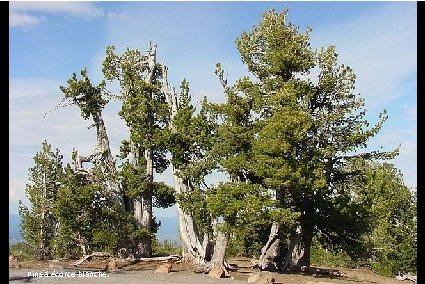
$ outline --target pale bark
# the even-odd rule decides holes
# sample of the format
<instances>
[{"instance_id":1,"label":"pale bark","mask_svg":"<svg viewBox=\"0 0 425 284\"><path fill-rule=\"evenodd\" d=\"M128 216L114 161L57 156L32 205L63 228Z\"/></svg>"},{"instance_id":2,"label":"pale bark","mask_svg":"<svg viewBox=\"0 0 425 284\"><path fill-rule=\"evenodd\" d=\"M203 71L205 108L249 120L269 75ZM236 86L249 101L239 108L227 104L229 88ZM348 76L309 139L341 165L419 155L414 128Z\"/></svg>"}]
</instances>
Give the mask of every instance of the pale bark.
<instances>
[{"instance_id":1,"label":"pale bark","mask_svg":"<svg viewBox=\"0 0 425 284\"><path fill-rule=\"evenodd\" d=\"M90 261L93 257L104 258L106 258L107 259L112 257L112 255L108 253L100 252L95 252L89 255L85 255L81 258L73 263L73 266L77 266L81 264L86 261Z\"/></svg>"},{"instance_id":2,"label":"pale bark","mask_svg":"<svg viewBox=\"0 0 425 284\"><path fill-rule=\"evenodd\" d=\"M191 261L197 264L201 265L205 265L207 261L211 260L211 252L212 254L211 245L207 233L201 236L196 226L195 222L193 218L190 214L185 213L181 208L178 202L176 205L177 209L179 224L179 228L180 238L182 243L183 253L183 258ZM183 193L188 192L188 188L187 184L183 180L183 179L176 175L174 170L173 173L176 193L180 194Z\"/></svg>"},{"instance_id":3,"label":"pale bark","mask_svg":"<svg viewBox=\"0 0 425 284\"><path fill-rule=\"evenodd\" d=\"M292 251L291 257L292 265L300 267L305 266L310 267L310 256L313 231L314 224L313 223L314 213L311 200L312 199L305 197L302 203L302 213L300 221L300 225L298 226L294 236L293 245L291 239L291 244L290 251Z\"/></svg>"},{"instance_id":4,"label":"pale bark","mask_svg":"<svg viewBox=\"0 0 425 284\"><path fill-rule=\"evenodd\" d=\"M305 230L302 225L298 225L295 231L291 235L289 241L289 245L286 253L283 258L280 254L281 248L281 242L278 231L277 225L273 224L268 241L262 249L262 253L259 260L255 262L255 266L257 266L262 270L273 270L277 269L282 271L291 270L295 267L310 266L310 257L312 234Z\"/></svg>"},{"instance_id":5,"label":"pale bark","mask_svg":"<svg viewBox=\"0 0 425 284\"><path fill-rule=\"evenodd\" d=\"M177 209L179 224L179 230L181 242L182 242L183 254L184 259L189 260L199 265L204 265L211 259L212 251L212 244L211 244L207 233L201 235L198 230L192 215L187 213L182 210L181 206L177 203L176 205ZM178 110L178 104L177 95L174 90L172 92L168 79L168 68L162 63L162 92L166 95L166 99L169 106L171 122L169 126L170 130L174 132L175 131L175 127L172 121ZM173 169L174 187L177 194L187 193L191 191L191 188L183 178L179 176L179 169L173 165Z\"/></svg>"},{"instance_id":6,"label":"pale bark","mask_svg":"<svg viewBox=\"0 0 425 284\"><path fill-rule=\"evenodd\" d=\"M269 238L266 244L261 250L261 255L259 260L256 264L260 270L277 270L279 266L278 264L280 253L280 247L279 226L277 223L273 223L270 231Z\"/></svg>"},{"instance_id":7,"label":"pale bark","mask_svg":"<svg viewBox=\"0 0 425 284\"><path fill-rule=\"evenodd\" d=\"M225 257L225 256L229 239L229 234L226 232L218 231L216 236L216 240L215 244L214 251L211 262L214 266L221 266L226 272Z\"/></svg>"},{"instance_id":8,"label":"pale bark","mask_svg":"<svg viewBox=\"0 0 425 284\"><path fill-rule=\"evenodd\" d=\"M133 211L133 215L135 223L137 228L144 229L148 232L151 232L152 224L152 195L148 193L143 197L139 197L133 198L133 202L131 208ZM150 257L152 254L152 241L149 236L136 245L135 257ZM147 181L152 184L153 180L153 161L152 150L146 150L144 154L146 162L146 167ZM134 154L133 164L137 166L138 160L137 162L138 157Z\"/></svg>"},{"instance_id":9,"label":"pale bark","mask_svg":"<svg viewBox=\"0 0 425 284\"><path fill-rule=\"evenodd\" d=\"M146 229L150 234L152 227L152 192L148 192L144 194L144 196L133 200L133 211L136 227ZM150 43L150 47L147 53L145 62L143 78L146 82L151 83L155 72L156 58L156 46ZM147 237L137 245L135 255L137 257L150 257L152 254L152 241L150 237ZM153 163L153 149L149 148L144 150L144 156L146 163L146 175L148 184L153 184L153 172L154 168ZM133 144L133 159L134 157L133 165L137 165L138 161L138 153L139 149L135 149Z\"/></svg>"},{"instance_id":10,"label":"pale bark","mask_svg":"<svg viewBox=\"0 0 425 284\"><path fill-rule=\"evenodd\" d=\"M301 241L301 227L299 224L296 229L296 231L291 234L289 246L285 258L282 268L284 270L289 269L291 269L295 266L293 265L298 266L298 261L301 257L303 253L302 247L300 243Z\"/></svg>"},{"instance_id":11,"label":"pale bark","mask_svg":"<svg viewBox=\"0 0 425 284\"><path fill-rule=\"evenodd\" d=\"M152 196L151 194L147 194L147 196L143 199L142 204L142 226L148 230L149 231L151 230L152 220ZM153 184L153 153L152 149L149 149L145 151L146 168L147 180L149 184Z\"/></svg>"},{"instance_id":12,"label":"pale bark","mask_svg":"<svg viewBox=\"0 0 425 284\"><path fill-rule=\"evenodd\" d=\"M152 226L152 193L147 193L141 200L141 215L137 222L140 222L142 228L146 229L148 233L151 232ZM152 184L153 180L153 153L152 149L147 149L149 150L145 150L146 170L148 184ZM139 246L139 254L142 256L148 257L152 256L152 241L150 237L146 237L143 241Z\"/></svg>"},{"instance_id":13,"label":"pale bark","mask_svg":"<svg viewBox=\"0 0 425 284\"><path fill-rule=\"evenodd\" d=\"M135 223L137 228L143 228L142 217L143 219L142 208L142 198L138 197L133 199L133 210L134 208L133 214Z\"/></svg>"},{"instance_id":14,"label":"pale bark","mask_svg":"<svg viewBox=\"0 0 425 284\"><path fill-rule=\"evenodd\" d=\"M96 127L96 133L97 141L93 155L87 156L82 156L77 153L74 162L76 172L84 174L91 174L91 172L83 167L83 163L90 162L94 164L99 166L102 172L106 177L104 181L111 195L113 202L120 205L121 210L125 210L125 206L123 196L118 182L112 176L114 176L116 172L115 165L111 151L109 143L109 139L107 134L106 127L100 111L96 113L92 113L93 120Z\"/></svg>"},{"instance_id":15,"label":"pale bark","mask_svg":"<svg viewBox=\"0 0 425 284\"><path fill-rule=\"evenodd\" d=\"M102 171L105 175L109 175L114 176L116 172L114 159L112 155L109 143L109 139L107 133L105 124L103 119L101 113L93 115L93 118L96 126L97 142L95 153L100 159L100 163ZM119 183L113 178L106 178L106 183L112 195L112 199L124 210L124 201Z\"/></svg>"},{"instance_id":16,"label":"pale bark","mask_svg":"<svg viewBox=\"0 0 425 284\"><path fill-rule=\"evenodd\" d=\"M267 242L261 250L261 255L259 260L256 265L262 270L275 270L281 268L280 265L282 261L282 257L280 254L282 242L280 234L280 227L278 223L273 223L270 231L269 238ZM281 206L284 198L283 191L279 190L276 190L276 200L280 202Z\"/></svg>"}]
</instances>

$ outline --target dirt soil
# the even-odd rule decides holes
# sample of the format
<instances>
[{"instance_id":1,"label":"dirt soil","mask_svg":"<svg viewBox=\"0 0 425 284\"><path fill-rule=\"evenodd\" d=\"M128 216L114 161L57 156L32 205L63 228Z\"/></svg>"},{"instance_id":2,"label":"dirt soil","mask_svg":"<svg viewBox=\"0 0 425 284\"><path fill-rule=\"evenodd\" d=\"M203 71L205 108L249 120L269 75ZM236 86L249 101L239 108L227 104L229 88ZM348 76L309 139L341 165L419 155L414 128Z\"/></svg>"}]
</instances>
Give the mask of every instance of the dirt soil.
<instances>
[{"instance_id":1,"label":"dirt soil","mask_svg":"<svg viewBox=\"0 0 425 284\"><path fill-rule=\"evenodd\" d=\"M77 267L72 266L74 261L23 262L19 269L9 269L9 282L18 283L113 283L135 284L144 283L148 284L159 283L205 284L220 283L246 283L249 276L256 274L257 270L251 268L250 258L233 258L227 261L235 268L230 273L230 277L219 279L213 279L202 273L198 268L187 262L173 262L171 272L167 274L153 272L161 263L157 261L141 262L131 262L123 260L116 260L117 270L107 272L106 267L108 260L97 260L87 261ZM411 284L411 281L400 281L393 278L383 277L365 269L355 269L320 267L313 267L308 271L301 271L290 273L271 273L275 279L275 283L290 284L370 284L374 283L389 284Z\"/></svg>"}]
</instances>

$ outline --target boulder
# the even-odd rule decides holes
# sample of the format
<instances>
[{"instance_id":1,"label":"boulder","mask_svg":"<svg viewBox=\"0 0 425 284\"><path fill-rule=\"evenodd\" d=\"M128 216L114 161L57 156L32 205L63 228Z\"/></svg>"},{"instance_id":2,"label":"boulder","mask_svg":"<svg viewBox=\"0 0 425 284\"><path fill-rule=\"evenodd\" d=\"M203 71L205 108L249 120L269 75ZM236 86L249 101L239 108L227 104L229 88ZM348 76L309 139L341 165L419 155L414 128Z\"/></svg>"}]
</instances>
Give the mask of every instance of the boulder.
<instances>
[{"instance_id":1,"label":"boulder","mask_svg":"<svg viewBox=\"0 0 425 284\"><path fill-rule=\"evenodd\" d=\"M209 277L212 278L220 278L224 277L225 273L225 272L222 267L218 266L214 266L208 274Z\"/></svg>"},{"instance_id":2,"label":"boulder","mask_svg":"<svg viewBox=\"0 0 425 284\"><path fill-rule=\"evenodd\" d=\"M275 279L272 275L268 274L258 273L253 275L248 278L248 283L261 284L271 284L275 283Z\"/></svg>"},{"instance_id":3,"label":"boulder","mask_svg":"<svg viewBox=\"0 0 425 284\"><path fill-rule=\"evenodd\" d=\"M117 262L114 260L110 261L109 261L106 267L106 271L114 271L118 269Z\"/></svg>"},{"instance_id":4,"label":"boulder","mask_svg":"<svg viewBox=\"0 0 425 284\"><path fill-rule=\"evenodd\" d=\"M248 283L253 283L258 280L261 276L261 275L262 274L259 273L249 276L248 281Z\"/></svg>"},{"instance_id":5,"label":"boulder","mask_svg":"<svg viewBox=\"0 0 425 284\"><path fill-rule=\"evenodd\" d=\"M172 264L170 263L166 263L164 264L163 264L159 266L158 267L155 271L154 273L170 273L170 272L172 268Z\"/></svg>"}]
</instances>

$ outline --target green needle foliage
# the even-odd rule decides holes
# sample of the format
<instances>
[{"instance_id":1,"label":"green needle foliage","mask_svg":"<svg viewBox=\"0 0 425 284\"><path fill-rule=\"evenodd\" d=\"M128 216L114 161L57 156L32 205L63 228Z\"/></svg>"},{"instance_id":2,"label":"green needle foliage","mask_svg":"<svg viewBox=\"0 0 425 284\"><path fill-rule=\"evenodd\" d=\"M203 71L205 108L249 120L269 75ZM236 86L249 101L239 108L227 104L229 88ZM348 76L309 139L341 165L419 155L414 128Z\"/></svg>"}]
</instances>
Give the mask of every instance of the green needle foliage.
<instances>
[{"instance_id":1,"label":"green needle foliage","mask_svg":"<svg viewBox=\"0 0 425 284\"><path fill-rule=\"evenodd\" d=\"M372 230L365 238L371 244L372 268L379 273L389 276L397 275L398 272L405 273L416 273L417 265L417 201L416 190L413 191L404 184L400 171L391 164L387 163L380 164L374 163L364 164L365 170L366 187L361 187L361 195L365 196L366 201L370 206L370 223Z\"/></svg>"},{"instance_id":2,"label":"green needle foliage","mask_svg":"<svg viewBox=\"0 0 425 284\"><path fill-rule=\"evenodd\" d=\"M88 76L88 72L84 68L81 72L82 79L77 79L75 72L72 76L67 82L69 84L66 87L62 86L60 88L64 95L64 99L66 99L80 108L82 117L85 119L89 119L91 115L95 121L99 118L98 116L102 111L108 101L103 95L106 84L104 80L98 86L93 86Z\"/></svg>"},{"instance_id":3,"label":"green needle foliage","mask_svg":"<svg viewBox=\"0 0 425 284\"><path fill-rule=\"evenodd\" d=\"M59 222L59 231L56 240L56 255L62 257L72 257L84 255L97 251L103 251L116 254L120 248L125 247L129 241L129 236L132 232L131 217L119 209L119 205L114 203L110 194L100 181L95 179L101 176L99 172L94 172L95 180L88 180L86 175L76 174L69 165L65 169L65 176L58 194L58 197L53 211Z\"/></svg>"},{"instance_id":4,"label":"green needle foliage","mask_svg":"<svg viewBox=\"0 0 425 284\"><path fill-rule=\"evenodd\" d=\"M63 176L62 159L63 158L58 149L52 152L52 146L44 141L40 152L36 153L34 157L34 166L29 169L29 182L26 186L25 193L32 207L27 207L20 200L19 205L19 213L21 220L20 231L26 243L32 247L36 254L38 259L47 259L53 256L52 241L56 233L57 218L53 213L54 204L57 200L58 190Z\"/></svg>"},{"instance_id":5,"label":"green needle foliage","mask_svg":"<svg viewBox=\"0 0 425 284\"><path fill-rule=\"evenodd\" d=\"M317 262L327 255L335 262L370 264L373 270L386 275L393 275L399 272L416 272L417 222L416 196L403 182L402 175L389 161L398 154L398 149L390 151L366 151L367 144L382 128L388 117L384 109L373 126L366 120L365 100L355 93L356 74L350 67L339 63L335 46L315 50L310 47L311 28L303 32L287 21L288 13L272 10L264 13L262 21L236 39L236 46L250 74L229 84L221 65L216 64L216 74L223 87L225 99L221 104L203 99L198 110L192 105L188 81L182 80L177 108L172 108L163 85L166 78L164 66L155 62L156 47L151 46L147 55L129 48L119 56L113 46L107 47L102 70L107 81L118 81L122 92L114 97L123 101L119 116L125 120L130 132L129 138L122 141L118 158L121 170L116 174L115 161L108 160L109 169L96 162L87 174L62 166L62 156L46 142L35 156L26 191L31 209L20 203L21 231L27 243L40 259L55 257L73 257L99 250L117 253L122 248L150 251L143 244L150 246L159 225L152 215L152 207L169 207L177 200L182 209L194 219L197 233L213 236L217 229L230 238L228 254L258 256L268 237L272 224L279 225L280 263L296 245L305 251L301 265L310 265L310 246ZM86 70L81 70L81 80L74 73L66 87L61 87L66 101L78 106L84 119L92 118L99 129L106 129L100 114L112 95L107 91L105 81L96 86L90 82ZM174 189L164 183L155 181L153 172L163 173L172 163L181 194L175 196ZM113 197L107 181L115 182L125 202L126 213ZM211 185L205 183L206 177L216 170L226 174L227 180ZM142 202L148 217L135 222L134 207ZM106 135L99 136L105 151L111 157ZM292 241L295 234L300 234L300 243L295 245ZM103 173L106 168L110 176Z\"/></svg>"},{"instance_id":6,"label":"green needle foliage","mask_svg":"<svg viewBox=\"0 0 425 284\"><path fill-rule=\"evenodd\" d=\"M165 185L155 185L149 179L146 170L146 160L143 153L147 150L151 150L153 157L153 166L156 172L161 173L168 167L169 162L166 156L166 144L168 137L169 110L165 95L161 90L162 67L159 63L153 67L151 80L147 81L143 73L148 71L147 67L140 64L146 57L137 50L128 49L120 56L115 53L115 47L109 46L106 51L106 57L103 63L103 71L106 79L110 81L117 80L122 88L120 97L123 102L119 115L125 120L130 130L130 138L122 142L120 158L129 158L122 168L122 175L125 193L130 197L143 196L147 198L154 196L155 192L165 194L165 199L171 199L172 190L166 190ZM157 202L168 207L170 203Z\"/></svg>"},{"instance_id":7,"label":"green needle foliage","mask_svg":"<svg viewBox=\"0 0 425 284\"><path fill-rule=\"evenodd\" d=\"M235 41L242 58L255 79L244 78L238 82L241 91L257 109L253 108L258 125L258 132L249 136L255 138L252 142L251 171L262 180L265 187L274 190L283 207L301 213L299 220L304 236L305 245L310 246L313 234L336 234L346 243L351 238L356 238L361 231L362 217L353 217L354 208L358 207L350 198L350 192L341 192L337 185L345 182L354 172L342 172L342 168L354 157L368 160L393 158L398 152L371 152L355 153L366 146L368 140L378 133L387 117L384 111L375 126L368 128L369 124L365 119L364 101L354 91L355 75L351 68L337 63L337 55L334 47L323 48L317 52L310 47L310 28L304 33L299 33L298 28L287 22L287 12L278 13L273 10L265 13L262 21L249 32L245 32ZM317 82L312 81L309 74L313 68L317 68L319 73ZM350 226L331 227L335 224L350 224ZM333 218L335 222L330 222L329 217Z\"/></svg>"}]
</instances>

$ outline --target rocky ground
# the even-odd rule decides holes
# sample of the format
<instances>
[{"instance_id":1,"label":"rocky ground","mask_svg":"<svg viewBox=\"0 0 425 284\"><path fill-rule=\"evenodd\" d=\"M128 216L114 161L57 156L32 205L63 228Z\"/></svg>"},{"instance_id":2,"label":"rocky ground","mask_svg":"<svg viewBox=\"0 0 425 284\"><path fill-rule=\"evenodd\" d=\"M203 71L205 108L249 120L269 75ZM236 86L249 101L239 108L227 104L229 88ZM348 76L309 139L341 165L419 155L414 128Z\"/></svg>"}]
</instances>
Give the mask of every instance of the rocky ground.
<instances>
[{"instance_id":1,"label":"rocky ground","mask_svg":"<svg viewBox=\"0 0 425 284\"><path fill-rule=\"evenodd\" d=\"M230 271L230 276L219 279L210 278L207 274L197 273L198 269L189 263L172 261L170 265L164 266L157 270L163 263L156 261L144 261L140 262L97 260L86 261L77 267L73 267L73 262L67 261L29 262L20 263L13 268L9 268L9 282L18 283L109 283L137 284L142 283L150 284L159 283L209 284L214 283L248 283L248 278L259 272L251 268L250 259L240 258L229 259L229 263L235 267L235 271ZM383 277L365 269L326 268L322 267L288 274L270 273L263 273L264 276L270 276L276 279L274 283L291 284L299 283L304 284L370 284L374 283L391 284L409 284L414 283L409 281L400 281L393 278Z\"/></svg>"}]
</instances>

